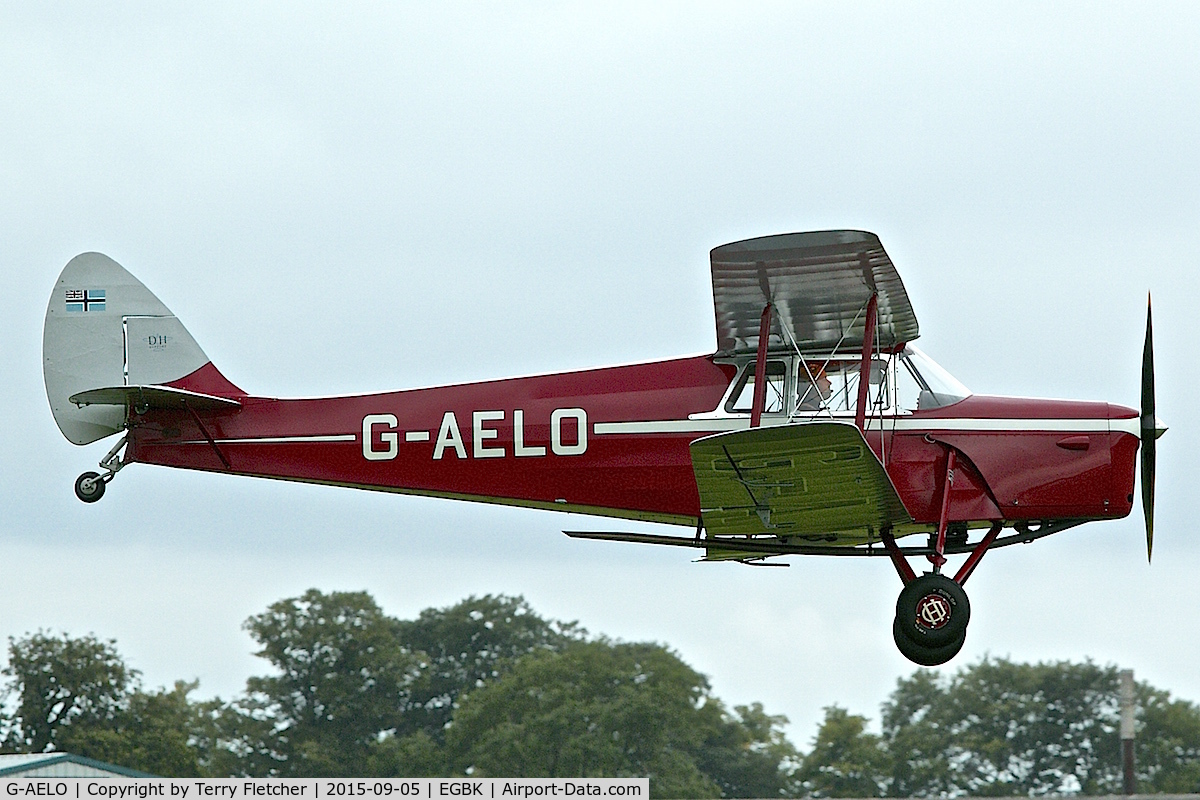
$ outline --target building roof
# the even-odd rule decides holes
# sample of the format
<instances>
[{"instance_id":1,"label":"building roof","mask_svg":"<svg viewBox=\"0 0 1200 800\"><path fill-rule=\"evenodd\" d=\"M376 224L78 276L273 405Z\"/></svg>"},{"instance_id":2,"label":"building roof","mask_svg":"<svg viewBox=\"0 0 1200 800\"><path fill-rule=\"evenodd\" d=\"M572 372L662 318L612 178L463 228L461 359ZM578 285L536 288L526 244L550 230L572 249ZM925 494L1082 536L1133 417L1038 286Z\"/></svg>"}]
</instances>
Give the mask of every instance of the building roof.
<instances>
[{"instance_id":1,"label":"building roof","mask_svg":"<svg viewBox=\"0 0 1200 800\"><path fill-rule=\"evenodd\" d=\"M24 777L157 777L151 774L69 753L57 752L34 754L0 754L0 777L10 778Z\"/></svg>"}]
</instances>

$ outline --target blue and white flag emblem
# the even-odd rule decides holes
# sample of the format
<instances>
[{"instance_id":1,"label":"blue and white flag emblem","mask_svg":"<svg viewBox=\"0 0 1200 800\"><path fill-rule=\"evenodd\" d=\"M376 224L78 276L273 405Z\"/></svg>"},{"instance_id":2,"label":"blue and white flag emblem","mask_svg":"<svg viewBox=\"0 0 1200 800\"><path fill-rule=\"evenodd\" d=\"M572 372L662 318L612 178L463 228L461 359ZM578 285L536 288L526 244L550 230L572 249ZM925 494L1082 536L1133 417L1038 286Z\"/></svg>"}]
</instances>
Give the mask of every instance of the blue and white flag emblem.
<instances>
[{"instance_id":1,"label":"blue and white flag emblem","mask_svg":"<svg viewBox=\"0 0 1200 800\"><path fill-rule=\"evenodd\" d=\"M65 289L66 312L106 311L106 290L102 289Z\"/></svg>"}]
</instances>

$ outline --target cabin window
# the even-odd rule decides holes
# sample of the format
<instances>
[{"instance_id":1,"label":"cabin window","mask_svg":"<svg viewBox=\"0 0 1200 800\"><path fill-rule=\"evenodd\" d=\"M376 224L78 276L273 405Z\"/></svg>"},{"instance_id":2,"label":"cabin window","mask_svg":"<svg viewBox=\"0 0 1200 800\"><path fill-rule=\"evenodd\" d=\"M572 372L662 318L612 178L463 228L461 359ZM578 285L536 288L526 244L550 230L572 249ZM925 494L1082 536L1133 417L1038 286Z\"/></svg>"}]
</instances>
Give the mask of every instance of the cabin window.
<instances>
[{"instance_id":1,"label":"cabin window","mask_svg":"<svg viewBox=\"0 0 1200 800\"><path fill-rule=\"evenodd\" d=\"M832 392L832 410L854 412L857 407L861 361L836 361L827 368ZM871 359L869 373L868 407L873 408L886 408L890 406L888 394L886 363L879 359Z\"/></svg>"},{"instance_id":2,"label":"cabin window","mask_svg":"<svg viewBox=\"0 0 1200 800\"><path fill-rule=\"evenodd\" d=\"M905 411L917 411L922 391L926 391L926 387L907 358L902 358L896 370L896 385L897 405Z\"/></svg>"},{"instance_id":3,"label":"cabin window","mask_svg":"<svg viewBox=\"0 0 1200 800\"><path fill-rule=\"evenodd\" d=\"M785 412L785 398L787 370L784 361L768 361L766 367L766 382L763 412L769 414ZM752 361L744 371L736 387L726 405L726 411L733 413L751 413L755 391L755 380L756 364Z\"/></svg>"},{"instance_id":4,"label":"cabin window","mask_svg":"<svg viewBox=\"0 0 1200 800\"><path fill-rule=\"evenodd\" d=\"M897 370L902 393L900 398L902 407L908 410L925 410L949 405L963 399L971 394L970 390L939 365L915 347L907 345L901 359L902 365Z\"/></svg>"},{"instance_id":5,"label":"cabin window","mask_svg":"<svg viewBox=\"0 0 1200 800\"><path fill-rule=\"evenodd\" d=\"M860 361L856 360L806 361L797 372L797 411L801 413L811 413L825 410L835 412L854 412L857 405ZM868 400L870 409L891 408L891 402L887 377L887 362L881 359L872 359L870 367Z\"/></svg>"}]
</instances>

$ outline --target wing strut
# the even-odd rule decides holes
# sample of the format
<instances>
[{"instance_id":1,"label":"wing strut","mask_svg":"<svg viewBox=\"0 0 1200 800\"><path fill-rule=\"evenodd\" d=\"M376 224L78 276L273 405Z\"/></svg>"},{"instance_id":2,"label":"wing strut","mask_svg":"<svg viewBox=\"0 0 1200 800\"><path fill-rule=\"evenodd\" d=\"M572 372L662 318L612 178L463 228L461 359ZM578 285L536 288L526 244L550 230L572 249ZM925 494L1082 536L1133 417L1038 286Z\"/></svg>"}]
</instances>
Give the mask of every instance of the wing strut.
<instances>
[{"instance_id":1,"label":"wing strut","mask_svg":"<svg viewBox=\"0 0 1200 800\"><path fill-rule=\"evenodd\" d=\"M755 384L751 416L750 428L756 428L760 426L762 411L765 404L766 378L766 364L767 348L771 323L772 305L769 301L762 311L757 349L757 358L755 368Z\"/></svg>"},{"instance_id":2,"label":"wing strut","mask_svg":"<svg viewBox=\"0 0 1200 800\"><path fill-rule=\"evenodd\" d=\"M855 420L856 427L865 432L866 410L870 379L870 370L877 318L878 292L873 292L870 297L867 308L860 366L857 402Z\"/></svg>"},{"instance_id":3,"label":"wing strut","mask_svg":"<svg viewBox=\"0 0 1200 800\"><path fill-rule=\"evenodd\" d=\"M947 528L949 520L949 508L950 494L953 486L956 464L957 450L952 447L948 448L947 465L943 488L939 518L939 523L936 536L935 552L928 557L934 568L934 573L940 573L941 568L946 562L944 554Z\"/></svg>"}]
</instances>

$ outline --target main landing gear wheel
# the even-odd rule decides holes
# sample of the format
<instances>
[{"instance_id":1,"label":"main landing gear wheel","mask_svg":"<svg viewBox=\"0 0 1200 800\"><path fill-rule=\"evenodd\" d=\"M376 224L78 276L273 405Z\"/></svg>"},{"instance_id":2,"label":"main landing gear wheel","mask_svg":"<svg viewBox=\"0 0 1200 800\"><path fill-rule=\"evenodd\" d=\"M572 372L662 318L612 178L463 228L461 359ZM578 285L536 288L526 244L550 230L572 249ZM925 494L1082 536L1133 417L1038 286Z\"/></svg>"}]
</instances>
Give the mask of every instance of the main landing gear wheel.
<instances>
[{"instance_id":1,"label":"main landing gear wheel","mask_svg":"<svg viewBox=\"0 0 1200 800\"><path fill-rule=\"evenodd\" d=\"M893 635L895 643L901 654L911 661L921 666L938 666L947 662L957 655L965 641L965 630L954 640L949 643L938 646L931 646L915 642L908 637L905 627L898 616L894 621L893 628Z\"/></svg>"},{"instance_id":2,"label":"main landing gear wheel","mask_svg":"<svg viewBox=\"0 0 1200 800\"><path fill-rule=\"evenodd\" d=\"M76 496L85 503L93 503L101 499L105 490L105 481L98 473L89 471L82 474L77 478L74 487Z\"/></svg>"},{"instance_id":3,"label":"main landing gear wheel","mask_svg":"<svg viewBox=\"0 0 1200 800\"><path fill-rule=\"evenodd\" d=\"M910 642L928 648L939 648L957 642L960 648L970 617L970 605L966 593L958 583L941 574L924 574L909 582L900 593L896 606L896 623Z\"/></svg>"}]
</instances>

